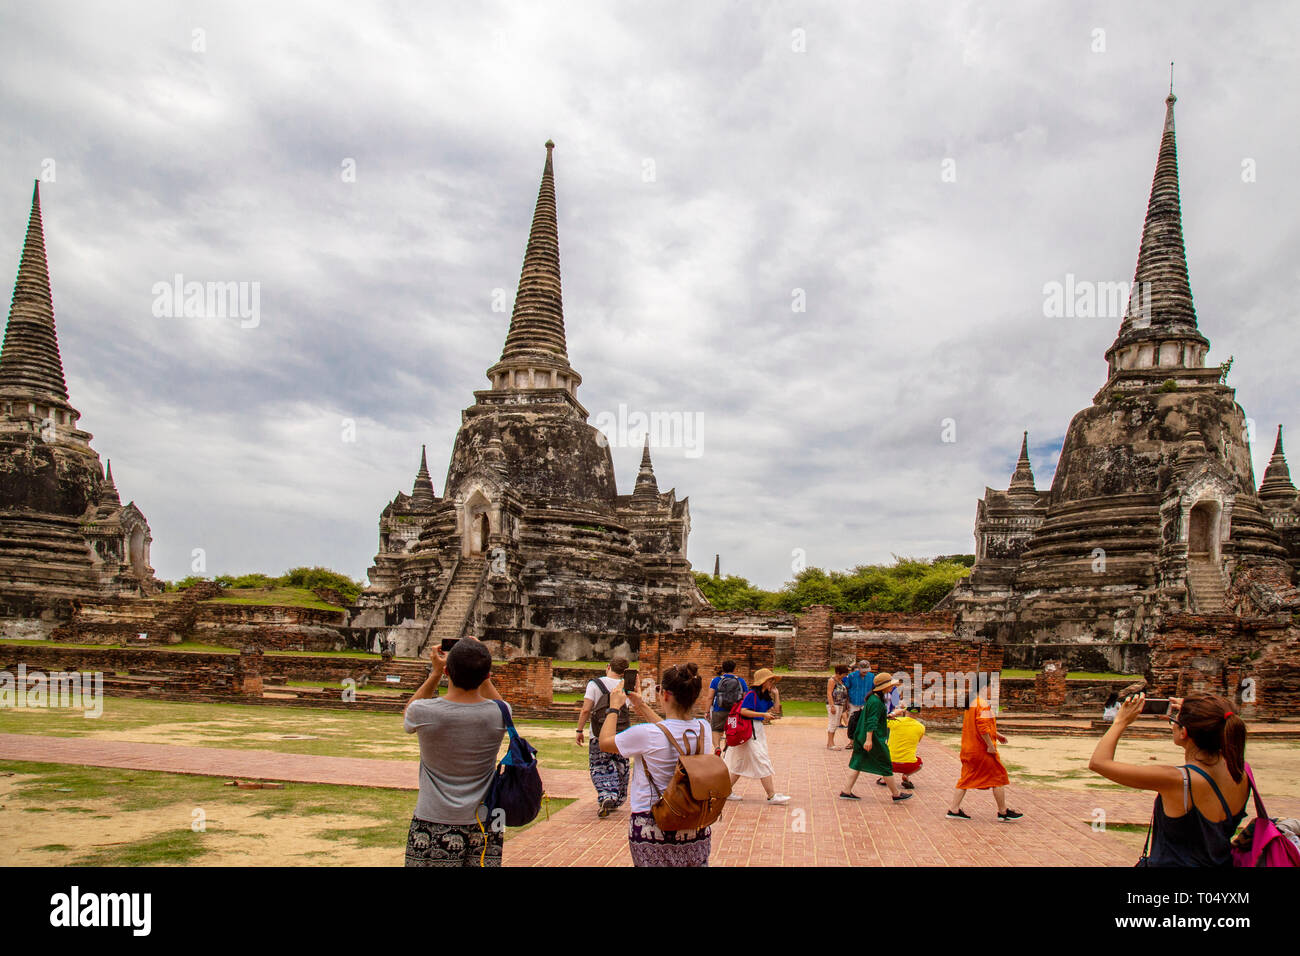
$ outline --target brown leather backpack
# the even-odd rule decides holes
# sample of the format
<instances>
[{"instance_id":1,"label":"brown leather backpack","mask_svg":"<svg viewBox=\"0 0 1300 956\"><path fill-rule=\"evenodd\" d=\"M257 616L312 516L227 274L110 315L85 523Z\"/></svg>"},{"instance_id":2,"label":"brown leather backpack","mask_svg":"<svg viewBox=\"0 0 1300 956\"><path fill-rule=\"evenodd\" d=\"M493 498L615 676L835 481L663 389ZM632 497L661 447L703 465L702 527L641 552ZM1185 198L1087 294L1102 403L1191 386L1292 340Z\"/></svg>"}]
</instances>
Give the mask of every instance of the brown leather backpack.
<instances>
[{"instance_id":1,"label":"brown leather backpack","mask_svg":"<svg viewBox=\"0 0 1300 956\"><path fill-rule=\"evenodd\" d=\"M729 771L723 759L712 753L702 753L702 732L688 729L683 733L683 742L689 747L688 735L695 734L695 753L684 751L661 721L656 723L679 755L674 774L667 788L661 792L646 768L647 779L658 798L651 810L657 825L665 832L698 829L710 825L719 818L731 791Z\"/></svg>"}]
</instances>

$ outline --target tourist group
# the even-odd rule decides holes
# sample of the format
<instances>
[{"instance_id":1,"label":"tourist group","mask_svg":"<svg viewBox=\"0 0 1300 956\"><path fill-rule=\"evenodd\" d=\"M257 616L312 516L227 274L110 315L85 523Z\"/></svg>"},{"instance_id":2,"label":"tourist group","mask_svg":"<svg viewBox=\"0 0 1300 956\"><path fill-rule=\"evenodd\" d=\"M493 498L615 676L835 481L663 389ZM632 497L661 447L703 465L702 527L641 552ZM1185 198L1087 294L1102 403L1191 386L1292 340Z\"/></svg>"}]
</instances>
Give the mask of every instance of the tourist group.
<instances>
[{"instance_id":1,"label":"tourist group","mask_svg":"<svg viewBox=\"0 0 1300 956\"><path fill-rule=\"evenodd\" d=\"M765 728L780 716L779 676L765 667L745 681L726 660L706 687L696 663L667 667L653 691L663 717L640 694L624 689L628 660L615 656L600 677L588 681L576 731L579 746L590 725L589 768L601 818L629 804L628 845L634 866L708 866L712 827L728 802L743 799L731 789L741 777L758 778L771 805L789 804L791 797L777 791ZM445 652L434 647L431 673L404 709L405 730L419 735L419 792L406 847L407 866L501 866L505 828L484 817L485 798L496 774L502 742L512 727L509 709L491 681L492 655L482 642L465 637ZM1113 783L1156 793L1148 842L1140 863L1151 866L1231 866L1235 833L1244 816L1254 780L1245 762L1246 724L1220 696L1198 694L1173 699L1167 715L1173 745L1184 753L1182 765L1132 765L1114 759L1119 738L1144 710L1142 694L1122 702L1088 767ZM836 734L845 727L851 756L839 799L860 800L853 788L862 772L875 777L896 804L915 796L914 778L924 765L916 749L926 730L914 707L900 706L897 679L862 660L853 668L841 665L827 683L828 749L837 749ZM1007 773L997 749L1007 739L998 732L993 704L977 694L964 712L960 758L962 768L945 816L948 821L971 821L960 804L969 790L993 790L999 822L1016 822L1024 816L1006 804ZM709 719L692 716L700 703ZM444 695L438 692L444 674L449 684Z\"/></svg>"}]
</instances>

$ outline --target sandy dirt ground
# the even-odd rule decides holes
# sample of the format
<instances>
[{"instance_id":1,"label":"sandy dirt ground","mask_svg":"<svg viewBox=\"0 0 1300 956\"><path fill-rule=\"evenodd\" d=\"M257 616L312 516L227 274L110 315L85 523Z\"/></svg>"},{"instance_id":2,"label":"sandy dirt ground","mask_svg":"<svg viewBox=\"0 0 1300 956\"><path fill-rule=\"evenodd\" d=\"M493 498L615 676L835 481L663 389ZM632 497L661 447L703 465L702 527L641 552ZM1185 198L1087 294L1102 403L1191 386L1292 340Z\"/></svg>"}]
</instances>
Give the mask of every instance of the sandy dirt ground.
<instances>
[{"instance_id":1,"label":"sandy dirt ground","mask_svg":"<svg viewBox=\"0 0 1300 956\"><path fill-rule=\"evenodd\" d=\"M0 775L0 832L9 831L4 839L6 864L17 866L70 866L90 853L157 836L163 832L191 829L195 807L188 801L140 809L126 809L116 800L97 799L93 808L84 806L86 799L52 800L42 796L38 807L26 806L21 794L23 785L39 779L33 774ZM204 808L202 843L208 851L194 862L202 866L303 865L401 866L404 847L360 847L334 836L327 838L321 835L330 830L365 829L376 825L375 817L338 813L317 813L309 815L278 814L269 826L264 806L251 800L246 805L218 804ZM66 849L39 849L63 845Z\"/></svg>"},{"instance_id":2,"label":"sandy dirt ground","mask_svg":"<svg viewBox=\"0 0 1300 956\"><path fill-rule=\"evenodd\" d=\"M1087 766L1099 738L1091 737L1043 737L1007 733L1008 743L999 747L1014 785L1018 780L1027 784L1082 790L1114 786L1089 770ZM1252 744L1247 742L1247 757L1264 797L1272 793L1289 796L1300 794L1300 741L1268 741ZM1152 739L1121 740L1116 752L1116 760L1133 763L1161 763L1176 767L1184 762L1182 750L1168 741ZM931 735L930 739L956 750L960 748L960 734L943 733Z\"/></svg>"}]
</instances>

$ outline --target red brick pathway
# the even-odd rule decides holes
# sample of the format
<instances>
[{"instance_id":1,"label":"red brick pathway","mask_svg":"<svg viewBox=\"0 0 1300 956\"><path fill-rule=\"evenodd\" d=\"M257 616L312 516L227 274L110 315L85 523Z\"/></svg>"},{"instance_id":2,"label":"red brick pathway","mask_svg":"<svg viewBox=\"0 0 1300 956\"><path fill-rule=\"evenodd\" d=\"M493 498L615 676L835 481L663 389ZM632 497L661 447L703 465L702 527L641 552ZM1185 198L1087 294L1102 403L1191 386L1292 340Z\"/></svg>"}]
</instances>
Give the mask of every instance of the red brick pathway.
<instances>
[{"instance_id":1,"label":"red brick pathway","mask_svg":"<svg viewBox=\"0 0 1300 956\"><path fill-rule=\"evenodd\" d=\"M1026 816L1014 825L997 823L991 793L972 792L963 804L973 821L953 822L943 817L960 767L955 753L926 739L919 750L925 763L913 799L894 805L868 775L858 778L859 803L836 798L846 772L848 752L825 750L821 728L777 724L768 734L779 789L794 798L784 807L766 806L759 781L739 780L743 802L731 802L713 832L712 865L846 866L951 865L1132 865L1136 852L1113 836L1095 832L1088 825L1098 807L1110 823L1147 823L1153 798L1139 793L1103 790L1082 792L1010 785L1008 802ZM417 789L417 768L412 762L10 734L0 734L0 759L60 763L251 779ZM548 821L511 838L505 856L507 866L629 865L626 812L599 819L589 778L582 770L542 770L549 795L579 798ZM1281 816L1300 816L1300 800L1272 798L1269 812Z\"/></svg>"},{"instance_id":2,"label":"red brick pathway","mask_svg":"<svg viewBox=\"0 0 1300 956\"><path fill-rule=\"evenodd\" d=\"M1016 824L998 823L992 793L971 792L962 805L973 821L950 821L944 816L961 766L955 752L925 739L919 749L925 765L915 778L914 798L895 805L873 777L861 775L855 788L862 801L843 801L836 797L847 773L848 751L826 751L824 731L816 727L777 725L767 731L778 789L794 798L786 806L767 806L758 780L740 780L736 786L745 800L730 803L713 831L711 865L793 866L1026 865L1067 866L1132 866L1139 852L1115 836L1094 831L1089 824L1099 808L1108 823L1147 824L1154 796L1136 792L1103 789L1087 792L1017 785L1013 776L1008 792L1008 804L1026 815ZM506 866L629 865L626 811L600 820L590 782L579 780L580 799L552 817L545 827L535 827L510 839L505 856ZM1282 816L1300 815L1300 799L1269 798L1269 813ZM1080 746L1091 750L1095 743L1081 739Z\"/></svg>"}]
</instances>

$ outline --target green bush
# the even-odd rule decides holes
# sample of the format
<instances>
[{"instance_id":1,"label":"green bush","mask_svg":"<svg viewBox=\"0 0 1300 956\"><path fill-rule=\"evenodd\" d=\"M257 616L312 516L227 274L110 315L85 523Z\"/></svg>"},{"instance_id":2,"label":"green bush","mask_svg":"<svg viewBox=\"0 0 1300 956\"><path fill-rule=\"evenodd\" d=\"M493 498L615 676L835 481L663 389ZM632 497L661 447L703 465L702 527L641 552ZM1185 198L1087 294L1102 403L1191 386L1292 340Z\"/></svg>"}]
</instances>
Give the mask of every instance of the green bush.
<instances>
[{"instance_id":1,"label":"green bush","mask_svg":"<svg viewBox=\"0 0 1300 956\"><path fill-rule=\"evenodd\" d=\"M174 582L165 582L165 590L170 591L184 591L196 584L208 581L209 579L199 576L192 575Z\"/></svg>"},{"instance_id":2,"label":"green bush","mask_svg":"<svg viewBox=\"0 0 1300 956\"><path fill-rule=\"evenodd\" d=\"M929 560L896 557L892 565L863 565L846 572L828 572L819 568L806 568L778 592L760 590L742 577L730 576L717 580L704 573L697 573L696 578L702 591L714 606L721 610L779 610L793 613L813 604L824 604L842 612L876 611L914 613L928 611L950 591L957 581L968 574L974 562L974 555L947 555Z\"/></svg>"},{"instance_id":3,"label":"green bush","mask_svg":"<svg viewBox=\"0 0 1300 956\"><path fill-rule=\"evenodd\" d=\"M237 576L219 575L213 581L220 587L230 589L265 588L269 588L277 586L279 580L259 572Z\"/></svg>"},{"instance_id":4,"label":"green bush","mask_svg":"<svg viewBox=\"0 0 1300 956\"><path fill-rule=\"evenodd\" d=\"M175 582L165 583L165 591L183 591L200 582L211 580L223 589L255 589L296 588L310 591L320 587L332 588L338 591L345 601L350 604L355 602L365 585L324 567L298 567L290 570L276 578L260 572L255 572L238 575L219 575L211 579L198 576L190 576Z\"/></svg>"},{"instance_id":5,"label":"green bush","mask_svg":"<svg viewBox=\"0 0 1300 956\"><path fill-rule=\"evenodd\" d=\"M322 567L300 567L289 570L274 583L281 587L296 587L310 590L319 587L334 588L349 603L354 603L364 586L344 575Z\"/></svg>"}]
</instances>

